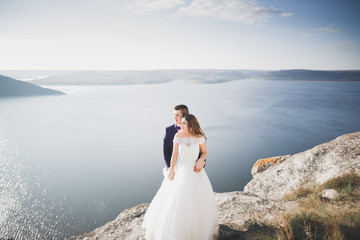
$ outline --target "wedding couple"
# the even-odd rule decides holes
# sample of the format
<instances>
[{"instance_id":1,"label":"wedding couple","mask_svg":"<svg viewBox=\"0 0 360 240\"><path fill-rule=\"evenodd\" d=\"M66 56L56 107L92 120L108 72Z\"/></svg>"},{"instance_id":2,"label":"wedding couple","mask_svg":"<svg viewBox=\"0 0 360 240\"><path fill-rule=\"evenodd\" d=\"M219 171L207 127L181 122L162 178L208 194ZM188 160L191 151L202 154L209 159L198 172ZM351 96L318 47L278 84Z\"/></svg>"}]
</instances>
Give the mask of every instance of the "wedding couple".
<instances>
[{"instance_id":1,"label":"wedding couple","mask_svg":"<svg viewBox=\"0 0 360 240\"><path fill-rule=\"evenodd\" d=\"M212 240L217 238L218 234L218 212L212 187L204 168L207 155L206 148L206 137L195 116L189 113L188 108L184 105L178 105L174 107L174 116L175 124L166 128L163 149L166 166L163 171L165 177L160 187L152 201L144 217L142 227L146 229L145 239L149 240Z\"/></svg>"}]
</instances>

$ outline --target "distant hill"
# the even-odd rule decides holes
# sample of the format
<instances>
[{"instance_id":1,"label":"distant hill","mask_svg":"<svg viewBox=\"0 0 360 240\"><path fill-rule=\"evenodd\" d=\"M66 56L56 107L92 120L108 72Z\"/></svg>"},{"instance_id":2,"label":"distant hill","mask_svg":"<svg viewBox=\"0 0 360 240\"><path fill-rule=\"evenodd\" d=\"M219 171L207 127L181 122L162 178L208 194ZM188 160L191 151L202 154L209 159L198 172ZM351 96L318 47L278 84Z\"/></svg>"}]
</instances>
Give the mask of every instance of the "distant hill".
<instances>
[{"instance_id":1,"label":"distant hill","mask_svg":"<svg viewBox=\"0 0 360 240\"><path fill-rule=\"evenodd\" d=\"M16 97L29 96L50 95L55 95L64 94L62 92L45 88L40 87L30 83L21 81L8 77L0 75L0 98L3 97Z\"/></svg>"},{"instance_id":2,"label":"distant hill","mask_svg":"<svg viewBox=\"0 0 360 240\"><path fill-rule=\"evenodd\" d=\"M336 71L331 71L309 70L302 70L291 70L269 71L259 74L254 78L261 80L288 80L309 81L360 81L360 70Z\"/></svg>"},{"instance_id":3,"label":"distant hill","mask_svg":"<svg viewBox=\"0 0 360 240\"><path fill-rule=\"evenodd\" d=\"M41 85L107 85L130 84L146 84L163 83L177 80L195 83L218 83L231 81L248 79L263 80L312 81L360 81L360 70L336 71L302 70L303 69L293 70L265 71L263 70L211 70L205 69L191 70L185 69L183 70L170 70L116 71L84 71L57 73L54 72L53 76L29 81Z\"/></svg>"},{"instance_id":4,"label":"distant hill","mask_svg":"<svg viewBox=\"0 0 360 240\"><path fill-rule=\"evenodd\" d=\"M40 79L32 80L33 83L43 85L100 85L123 84L149 84L169 82L171 81L178 80L186 81L196 83L215 83L231 81L235 80L248 79L254 72L258 73L260 71L238 70L147 70L145 71L87 71L63 74Z\"/></svg>"}]
</instances>

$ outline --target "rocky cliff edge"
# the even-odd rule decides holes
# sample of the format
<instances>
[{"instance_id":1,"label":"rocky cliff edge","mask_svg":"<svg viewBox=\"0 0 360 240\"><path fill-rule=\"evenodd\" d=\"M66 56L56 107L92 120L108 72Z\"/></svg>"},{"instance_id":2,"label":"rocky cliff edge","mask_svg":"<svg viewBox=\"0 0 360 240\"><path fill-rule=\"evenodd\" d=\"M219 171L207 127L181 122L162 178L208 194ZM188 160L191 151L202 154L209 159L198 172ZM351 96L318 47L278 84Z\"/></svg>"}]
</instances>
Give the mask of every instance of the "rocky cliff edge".
<instances>
[{"instance_id":1,"label":"rocky cliff edge","mask_svg":"<svg viewBox=\"0 0 360 240\"><path fill-rule=\"evenodd\" d=\"M249 223L256 221L270 222L277 218L283 213L290 211L295 208L295 202L282 200L285 194L289 193L301 186L310 186L316 184L321 184L328 180L352 171L360 175L360 132L355 132L341 136L332 141L317 146L309 150L297 154L281 156L258 160L254 165L252 169L253 179L245 186L244 191L239 191L220 193L215 193L219 213L220 231L220 235L221 239L253 239L246 230ZM137 206L125 210L114 220L88 233L81 234L70 238L70 240L74 240L85 239L89 240L102 239L144 239L144 231L141 226L144 215L149 205L148 203L144 203Z\"/></svg>"}]
</instances>

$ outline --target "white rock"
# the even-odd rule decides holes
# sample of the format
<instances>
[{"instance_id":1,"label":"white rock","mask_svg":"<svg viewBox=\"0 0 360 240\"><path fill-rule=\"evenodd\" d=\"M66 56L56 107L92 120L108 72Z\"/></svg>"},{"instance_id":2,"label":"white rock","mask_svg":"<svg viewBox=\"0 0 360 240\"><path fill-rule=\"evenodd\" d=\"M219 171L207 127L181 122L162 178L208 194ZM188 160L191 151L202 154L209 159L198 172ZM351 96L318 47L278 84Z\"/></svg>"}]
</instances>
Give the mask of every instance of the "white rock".
<instances>
[{"instance_id":1,"label":"white rock","mask_svg":"<svg viewBox=\"0 0 360 240\"><path fill-rule=\"evenodd\" d=\"M320 194L322 198L331 199L329 200L337 198L339 195L339 194L336 190L332 189L326 189L322 191L321 192Z\"/></svg>"},{"instance_id":2,"label":"white rock","mask_svg":"<svg viewBox=\"0 0 360 240\"><path fill-rule=\"evenodd\" d=\"M328 180L339 176L354 170L358 174L360 174L360 132L356 132L341 136L332 141L317 146L307 151L290 156L284 161L278 164L274 165L262 172L257 173L249 183L244 188L244 192L258 195L263 198L276 199L282 199L286 193L290 193L293 189L297 189L301 186L310 186L314 184L321 184Z\"/></svg>"}]
</instances>

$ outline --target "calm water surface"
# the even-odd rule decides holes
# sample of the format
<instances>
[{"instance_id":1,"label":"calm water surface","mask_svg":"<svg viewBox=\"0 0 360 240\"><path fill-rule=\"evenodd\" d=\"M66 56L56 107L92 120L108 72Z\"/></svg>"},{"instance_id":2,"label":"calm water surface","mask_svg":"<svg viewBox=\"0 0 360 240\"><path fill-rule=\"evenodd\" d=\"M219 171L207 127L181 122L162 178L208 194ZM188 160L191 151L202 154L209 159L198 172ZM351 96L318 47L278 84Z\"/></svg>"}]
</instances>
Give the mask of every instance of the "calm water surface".
<instances>
[{"instance_id":1,"label":"calm water surface","mask_svg":"<svg viewBox=\"0 0 360 240\"><path fill-rule=\"evenodd\" d=\"M319 82L261 81L247 80L216 84L194 84L179 82L151 85L111 86L49 86L67 93L68 95L25 98L0 99L0 238L33 239L63 239L83 232L87 232L115 218L123 210L141 203L151 201L161 183L164 163L162 155L162 140L166 126L172 124L172 106L184 102L198 118L208 138L208 154L206 170L215 192L242 190L251 177L250 171L254 162L260 158L297 153L346 133L360 131L360 82Z\"/></svg>"}]
</instances>

